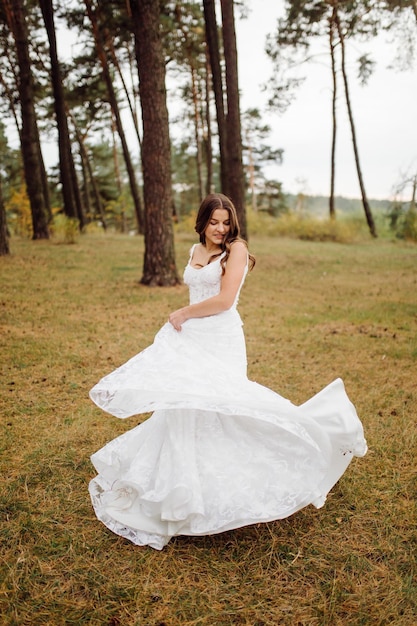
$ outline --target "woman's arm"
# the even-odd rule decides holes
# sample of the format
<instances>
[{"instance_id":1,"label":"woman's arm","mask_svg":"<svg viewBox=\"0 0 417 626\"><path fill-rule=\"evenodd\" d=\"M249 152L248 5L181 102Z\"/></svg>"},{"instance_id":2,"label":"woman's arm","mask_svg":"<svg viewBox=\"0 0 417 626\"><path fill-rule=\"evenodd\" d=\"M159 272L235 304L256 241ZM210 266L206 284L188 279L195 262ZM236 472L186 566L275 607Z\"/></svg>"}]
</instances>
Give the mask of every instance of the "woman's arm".
<instances>
[{"instance_id":1,"label":"woman's arm","mask_svg":"<svg viewBox=\"0 0 417 626\"><path fill-rule=\"evenodd\" d=\"M176 330L180 331L183 323L190 318L199 318L214 315L230 309L234 302L239 289L247 262L248 254L246 246L243 242L238 241L232 244L225 270L221 280L221 289L219 294L201 302L186 306L173 312L169 317L169 321Z\"/></svg>"}]
</instances>

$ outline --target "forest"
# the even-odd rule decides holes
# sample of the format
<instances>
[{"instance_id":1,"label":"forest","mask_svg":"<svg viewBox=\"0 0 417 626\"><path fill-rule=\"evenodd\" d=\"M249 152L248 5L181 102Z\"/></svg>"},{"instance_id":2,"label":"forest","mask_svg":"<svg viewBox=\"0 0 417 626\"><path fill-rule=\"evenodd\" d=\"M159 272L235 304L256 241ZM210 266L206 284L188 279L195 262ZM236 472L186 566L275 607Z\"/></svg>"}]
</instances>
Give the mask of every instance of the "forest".
<instances>
[{"instance_id":1,"label":"forest","mask_svg":"<svg viewBox=\"0 0 417 626\"><path fill-rule=\"evenodd\" d=\"M329 154L329 194L325 197L287 194L280 180L268 179L268 165L286 157L271 145L262 110L241 111L235 27L249 1L89 0L0 0L0 474L0 621L2 626L413 626L417 623L416 447L417 363L417 245L416 176L403 181L396 202L368 199L349 87L353 79L346 62L346 41L373 37L384 29L401 39L401 49L411 63L417 24L416 0L298 0L285 3L285 13L267 43L267 52L275 67L269 87L270 106L285 110L298 86L290 68L308 60L311 43L319 36L328 42L328 65L334 80L328 99L333 131ZM195 214L201 198L214 189L232 196L256 266L245 282L239 302L247 343L248 377L301 405L335 377L342 377L363 424L369 450L364 458L354 460L330 493L322 510L309 506L284 519L199 537L177 536L161 552L134 545L98 524L88 494L92 451L149 418L147 414L121 421L104 414L89 400L89 390L104 375L151 344L156 331L188 298L180 277L195 239ZM348 113L361 198L355 200L338 197L334 182L339 118L333 102L342 97ZM360 69L364 81L372 70L372 61L363 57ZM253 11L261 10L262 1L252 1ZM52 150L57 165L50 166Z\"/></svg>"},{"instance_id":2,"label":"forest","mask_svg":"<svg viewBox=\"0 0 417 626\"><path fill-rule=\"evenodd\" d=\"M265 172L268 163L281 161L284 154L268 145L268 129L259 110L240 111L235 21L245 12L245 3L209 0L184 2L124 0L55 3L51 0L1 0L0 5L0 47L3 61L0 82L1 125L0 200L0 252L7 255L10 234L46 240L55 230L84 232L88 226L141 234L145 241L143 284L168 285L178 281L174 255L174 228L211 189L231 195L237 208L243 236L248 236L247 218L250 213L266 213L276 217L303 205L302 197L290 202L279 180L269 180ZM348 39L371 38L384 29L394 32L404 28L404 15L417 17L415 1L354 2L309 0L285 3L285 17L280 19L265 48L276 67L269 87L271 106L285 109L297 84L289 68L308 52L311 42L319 36L329 38L329 62L333 77L333 135L329 158L328 218L335 219L337 207L334 182L337 123L335 99L342 87L350 121L362 206L370 235L378 234L363 178L350 94L345 50ZM410 202L391 206L390 221L401 237L415 238L414 206L416 182L414 178ZM404 53L412 56L413 30L401 31ZM359 74L364 82L372 71L372 61L365 57L360 60ZM44 154L53 148L57 155L57 165L46 168ZM182 104L174 115L167 110L174 95ZM18 136L18 147L9 147L10 135ZM173 133L173 126L181 127L181 133ZM61 38L71 43L60 47Z\"/></svg>"}]
</instances>

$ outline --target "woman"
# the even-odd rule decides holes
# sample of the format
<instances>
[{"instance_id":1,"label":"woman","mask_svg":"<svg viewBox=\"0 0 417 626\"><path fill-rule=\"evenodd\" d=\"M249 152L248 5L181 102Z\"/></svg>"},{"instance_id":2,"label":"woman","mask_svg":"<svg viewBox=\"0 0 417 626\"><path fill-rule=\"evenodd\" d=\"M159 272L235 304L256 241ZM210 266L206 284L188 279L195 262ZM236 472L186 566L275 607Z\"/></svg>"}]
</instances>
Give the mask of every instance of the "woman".
<instances>
[{"instance_id":1,"label":"woman","mask_svg":"<svg viewBox=\"0 0 417 626\"><path fill-rule=\"evenodd\" d=\"M309 504L322 507L328 492L344 472L353 456L363 456L367 450L361 423L340 379L336 380L307 402L298 407L269 389L249 380L246 375L246 352L241 320L237 310L238 297L247 272L255 263L240 236L236 211L231 201L223 194L211 194L201 204L195 225L201 242L193 246L183 279L190 289L190 304L173 312L157 335L152 345L100 381L89 394L99 407L120 418L150 411L154 414L146 421L107 444L91 457L99 475L90 482L90 493L97 516L111 530L137 544L162 549L172 536L213 534L255 523L285 518Z\"/></svg>"}]
</instances>

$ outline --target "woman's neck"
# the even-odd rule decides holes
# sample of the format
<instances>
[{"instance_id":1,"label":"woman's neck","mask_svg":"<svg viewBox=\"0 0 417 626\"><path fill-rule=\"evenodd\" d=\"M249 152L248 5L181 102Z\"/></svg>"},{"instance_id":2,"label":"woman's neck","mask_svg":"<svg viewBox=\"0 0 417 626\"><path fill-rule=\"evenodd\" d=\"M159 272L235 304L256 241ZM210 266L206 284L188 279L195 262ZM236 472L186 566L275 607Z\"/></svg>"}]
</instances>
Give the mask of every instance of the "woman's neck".
<instances>
[{"instance_id":1,"label":"woman's neck","mask_svg":"<svg viewBox=\"0 0 417 626\"><path fill-rule=\"evenodd\" d=\"M203 246L206 250L208 254L212 255L213 254L218 253L222 251L222 247L217 245L212 244L208 242L206 242Z\"/></svg>"}]
</instances>

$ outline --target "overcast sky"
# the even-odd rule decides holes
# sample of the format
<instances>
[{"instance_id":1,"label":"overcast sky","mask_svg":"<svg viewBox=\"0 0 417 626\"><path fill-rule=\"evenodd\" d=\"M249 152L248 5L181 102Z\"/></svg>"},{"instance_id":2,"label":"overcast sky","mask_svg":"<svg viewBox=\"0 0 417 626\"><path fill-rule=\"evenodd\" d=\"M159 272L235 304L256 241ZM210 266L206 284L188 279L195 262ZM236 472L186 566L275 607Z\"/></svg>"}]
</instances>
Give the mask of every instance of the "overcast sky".
<instances>
[{"instance_id":1,"label":"overcast sky","mask_svg":"<svg viewBox=\"0 0 417 626\"><path fill-rule=\"evenodd\" d=\"M361 47L350 43L347 51L348 61L353 63L360 55L360 50L369 50L378 64L367 86L360 87L353 71L350 79L351 96L363 175L368 198L391 198L393 188L405 172L417 174L417 69L401 72L386 69L396 54L395 46L382 37ZM282 181L286 192L302 192L317 195L328 195L330 182L331 99L331 75L325 54L326 64L320 63L311 64L303 69L308 78L298 90L296 99L284 114L265 113L264 121L272 126L271 144L284 149L284 163L273 170L273 176ZM242 93L242 110L251 107L261 107L267 100L260 86L269 80L273 67L264 51L266 35L273 30L278 16L283 14L284 0L250 0L251 11L247 20L237 20L240 89ZM338 102L339 132L337 141L336 194L351 197L360 197L344 98L342 82L340 81ZM326 52L326 41L321 49Z\"/></svg>"},{"instance_id":2,"label":"overcast sky","mask_svg":"<svg viewBox=\"0 0 417 626\"><path fill-rule=\"evenodd\" d=\"M323 41L317 49L322 52L321 61L304 67L307 79L297 91L296 99L284 114L270 113L265 110L267 97L261 88L272 76L273 66L264 51L267 34L273 31L279 15L283 15L284 0L246 0L251 9L247 19L236 21L242 111L254 107L263 109L263 120L271 126L270 146L284 149L284 163L268 170L269 176L283 183L284 191L288 193L301 192L312 195L328 195L330 184L331 101L331 74L328 65L327 41ZM392 198L393 187L406 175L417 174L417 58L413 70L401 72L386 69L396 55L396 47L382 37L360 48L357 44L349 43L347 49L348 63L352 70L350 78L351 96L363 176L368 198ZM339 86L336 179L336 194L348 197L360 197L342 85L341 80ZM356 79L354 63L364 50L371 52L377 63L375 72L366 86L361 87ZM75 34L61 31L59 35L60 55L70 55ZM57 161L57 150L54 142L44 144L44 153L48 166ZM18 141L12 128L9 133L13 144Z\"/></svg>"}]
</instances>

